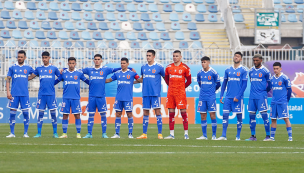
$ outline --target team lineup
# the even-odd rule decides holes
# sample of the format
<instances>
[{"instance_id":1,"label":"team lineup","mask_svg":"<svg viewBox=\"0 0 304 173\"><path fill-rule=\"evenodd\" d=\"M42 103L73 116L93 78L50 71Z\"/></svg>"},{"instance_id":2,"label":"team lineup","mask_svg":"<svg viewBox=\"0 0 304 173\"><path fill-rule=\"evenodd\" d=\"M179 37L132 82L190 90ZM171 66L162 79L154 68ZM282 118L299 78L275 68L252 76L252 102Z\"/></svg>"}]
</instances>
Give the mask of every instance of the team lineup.
<instances>
[{"instance_id":1,"label":"team lineup","mask_svg":"<svg viewBox=\"0 0 304 173\"><path fill-rule=\"evenodd\" d=\"M176 109L179 109L183 121L184 131L184 139L189 139L186 89L191 83L191 72L189 67L182 62L181 51L177 50L173 52L173 62L165 68L155 61L155 50L148 50L146 54L147 63L141 66L140 77L133 68L129 67L129 62L128 58L121 58L121 68L113 68L102 66L102 57L99 53L94 56L94 66L76 70L77 60L73 57L68 58L68 68L60 70L56 67L50 64L51 55L47 52L43 52L41 56L43 64L35 69L25 63L26 55L25 51L20 50L17 57L18 62L10 67L7 74L6 86L8 102L7 106L10 110L9 122L10 126L10 133L7 138L15 138L15 120L17 109L21 109L24 117L24 132L23 137L28 138L29 116L30 103L29 99L28 82L38 76L40 83L36 108L39 112L37 123L38 132L33 138L41 138L44 113L47 107L51 114L54 138L67 138L68 120L70 114L74 114L77 134L76 138L81 138L81 122L80 115L85 110L81 110L80 99L80 79L89 86L89 97L86 109L89 114L87 127L88 133L82 138L93 138L94 115L96 111L101 115L102 138L109 138L106 133L107 128L105 84L117 80L117 92L114 107L116 112L115 127L115 134L110 138L120 138L120 128L123 109L126 113L128 118L128 138L133 138L133 84L142 83L143 117L143 134L136 139L147 139L150 109L154 109L157 120L158 139L175 139L174 129ZM226 136L230 112L235 113L237 118L237 132L235 140L239 141L243 122L243 99L249 77L251 84L248 108L251 136L245 141L256 141L256 113L260 113L264 122L266 136L263 141L275 141L275 135L277 124L277 119L284 119L289 141L293 141L291 124L289 120L288 105L292 92L289 78L282 73L282 64L276 61L273 65L274 76L262 63L264 58L258 53L252 57L254 65L250 70L241 65L243 53L235 52L233 59L233 65L225 69L224 80L221 85L219 74L210 66L210 58L206 56L201 58L202 69L197 74L197 81L200 88L199 100L197 109L201 116L202 136L195 139L202 140L207 140L207 111L210 115L212 130L212 140L227 140ZM162 132L161 97L161 85L162 77L168 86L166 105L169 112L169 125L170 133L168 137L163 137ZM62 125L63 134L58 137L56 112L57 106L55 86L62 81L63 83L62 107L59 111L63 114ZM216 90L220 90L220 101L223 105L222 135L217 138L216 101ZM270 112L271 126L269 120L268 113L267 93L272 90L273 94L270 106ZM110 78L106 78L109 74L113 74Z\"/></svg>"}]
</instances>

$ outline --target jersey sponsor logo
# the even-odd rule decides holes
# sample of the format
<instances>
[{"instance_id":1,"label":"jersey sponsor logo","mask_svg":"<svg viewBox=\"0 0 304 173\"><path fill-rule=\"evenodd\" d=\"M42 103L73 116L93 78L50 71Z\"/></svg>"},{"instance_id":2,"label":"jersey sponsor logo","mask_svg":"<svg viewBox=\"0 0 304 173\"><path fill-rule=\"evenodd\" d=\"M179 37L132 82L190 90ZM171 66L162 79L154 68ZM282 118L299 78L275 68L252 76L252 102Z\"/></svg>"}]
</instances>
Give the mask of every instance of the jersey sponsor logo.
<instances>
[{"instance_id":1,"label":"jersey sponsor logo","mask_svg":"<svg viewBox=\"0 0 304 173\"><path fill-rule=\"evenodd\" d=\"M78 82L72 81L64 81L65 83L65 85L72 84L78 84Z\"/></svg>"},{"instance_id":2,"label":"jersey sponsor logo","mask_svg":"<svg viewBox=\"0 0 304 173\"><path fill-rule=\"evenodd\" d=\"M121 84L130 84L130 81L120 81L119 79L118 84L118 85Z\"/></svg>"},{"instance_id":3,"label":"jersey sponsor logo","mask_svg":"<svg viewBox=\"0 0 304 173\"><path fill-rule=\"evenodd\" d=\"M211 80L211 76L208 76L208 80Z\"/></svg>"},{"instance_id":4,"label":"jersey sponsor logo","mask_svg":"<svg viewBox=\"0 0 304 173\"><path fill-rule=\"evenodd\" d=\"M100 75L103 75L103 71L100 71Z\"/></svg>"},{"instance_id":5,"label":"jersey sponsor logo","mask_svg":"<svg viewBox=\"0 0 304 173\"><path fill-rule=\"evenodd\" d=\"M273 87L273 90L282 90L284 88L282 87Z\"/></svg>"},{"instance_id":6,"label":"jersey sponsor logo","mask_svg":"<svg viewBox=\"0 0 304 173\"><path fill-rule=\"evenodd\" d=\"M259 73L259 77L262 77L262 73Z\"/></svg>"},{"instance_id":7,"label":"jersey sponsor logo","mask_svg":"<svg viewBox=\"0 0 304 173\"><path fill-rule=\"evenodd\" d=\"M208 84L209 85L213 83L211 82L201 81L201 84Z\"/></svg>"},{"instance_id":8,"label":"jersey sponsor logo","mask_svg":"<svg viewBox=\"0 0 304 173\"><path fill-rule=\"evenodd\" d=\"M104 77L92 76L90 76L90 80L99 79L104 79Z\"/></svg>"},{"instance_id":9,"label":"jersey sponsor logo","mask_svg":"<svg viewBox=\"0 0 304 173\"><path fill-rule=\"evenodd\" d=\"M281 86L282 84L281 80L280 82L279 80L278 85Z\"/></svg>"},{"instance_id":10,"label":"jersey sponsor logo","mask_svg":"<svg viewBox=\"0 0 304 173\"><path fill-rule=\"evenodd\" d=\"M143 78L155 78L155 75L147 75L143 74Z\"/></svg>"},{"instance_id":11,"label":"jersey sponsor logo","mask_svg":"<svg viewBox=\"0 0 304 173\"><path fill-rule=\"evenodd\" d=\"M130 75L127 75L127 79L130 79Z\"/></svg>"},{"instance_id":12,"label":"jersey sponsor logo","mask_svg":"<svg viewBox=\"0 0 304 173\"><path fill-rule=\"evenodd\" d=\"M41 79L49 78L53 78L52 77L51 75L42 75L38 77Z\"/></svg>"},{"instance_id":13,"label":"jersey sponsor logo","mask_svg":"<svg viewBox=\"0 0 304 173\"><path fill-rule=\"evenodd\" d=\"M74 76L74 79L77 80L78 78L78 76Z\"/></svg>"},{"instance_id":14,"label":"jersey sponsor logo","mask_svg":"<svg viewBox=\"0 0 304 173\"><path fill-rule=\"evenodd\" d=\"M154 69L153 68L152 73L155 73L157 71Z\"/></svg>"},{"instance_id":15,"label":"jersey sponsor logo","mask_svg":"<svg viewBox=\"0 0 304 173\"><path fill-rule=\"evenodd\" d=\"M52 72L52 70L49 70L50 75Z\"/></svg>"},{"instance_id":16,"label":"jersey sponsor logo","mask_svg":"<svg viewBox=\"0 0 304 173\"><path fill-rule=\"evenodd\" d=\"M27 72L26 68L24 71L25 75Z\"/></svg>"},{"instance_id":17,"label":"jersey sponsor logo","mask_svg":"<svg viewBox=\"0 0 304 173\"><path fill-rule=\"evenodd\" d=\"M229 77L228 80L229 81L240 81L240 78L233 78Z\"/></svg>"},{"instance_id":18,"label":"jersey sponsor logo","mask_svg":"<svg viewBox=\"0 0 304 173\"><path fill-rule=\"evenodd\" d=\"M170 78L182 78L184 76L180 75L171 75L170 73Z\"/></svg>"},{"instance_id":19,"label":"jersey sponsor logo","mask_svg":"<svg viewBox=\"0 0 304 173\"><path fill-rule=\"evenodd\" d=\"M16 74L15 73L14 78L27 78L27 75Z\"/></svg>"},{"instance_id":20,"label":"jersey sponsor logo","mask_svg":"<svg viewBox=\"0 0 304 173\"><path fill-rule=\"evenodd\" d=\"M237 72L237 76L240 76L240 72Z\"/></svg>"},{"instance_id":21,"label":"jersey sponsor logo","mask_svg":"<svg viewBox=\"0 0 304 173\"><path fill-rule=\"evenodd\" d=\"M262 80L263 79L255 78L251 78L251 82L254 81L256 81L261 82Z\"/></svg>"}]
</instances>

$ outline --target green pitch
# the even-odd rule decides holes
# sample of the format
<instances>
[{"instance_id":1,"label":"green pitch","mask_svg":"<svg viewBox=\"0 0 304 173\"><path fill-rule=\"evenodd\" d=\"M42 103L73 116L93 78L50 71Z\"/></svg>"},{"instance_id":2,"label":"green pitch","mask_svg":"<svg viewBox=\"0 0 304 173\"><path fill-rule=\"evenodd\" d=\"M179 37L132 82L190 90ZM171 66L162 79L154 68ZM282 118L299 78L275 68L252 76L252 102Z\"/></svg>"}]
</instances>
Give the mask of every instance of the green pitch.
<instances>
[{"instance_id":1,"label":"green pitch","mask_svg":"<svg viewBox=\"0 0 304 173\"><path fill-rule=\"evenodd\" d=\"M101 139L101 129L100 124L94 124L93 139L76 139L76 130L74 125L69 125L68 132L69 139L52 139L52 126L49 124L43 124L42 137L37 139L32 138L37 133L36 124L30 124L29 134L31 138L27 139L22 138L23 130L23 124L16 124L16 138L8 139L4 137L9 134L9 124L0 124L0 172L93 172L163 172L276 172L302 172L304 169L304 152L303 139L304 125L293 125L293 142L287 142L288 138L285 125L278 125L275 142L263 142L265 134L263 125L257 125L257 135L258 141L254 142L243 141L250 136L250 131L248 125L244 125L241 136L242 141L235 141L236 129L236 125L229 125L227 135L228 141L211 141L211 125L208 124L208 134L209 140L205 141L201 141L194 139L202 135L200 125L189 125L189 132L190 140L183 140L183 129L182 125L176 125L175 132L176 140L157 140L157 128L155 124L149 124L148 139L144 140L130 139L127 138L127 125L123 124L121 128L121 139ZM142 125L135 123L133 136L136 137L142 134ZM114 124L108 124L108 136L111 137L114 133ZM169 134L168 125L165 123L163 133L164 137ZM82 137L87 131L85 123L82 126ZM218 129L217 138L221 135L222 125L219 125ZM58 129L59 135L61 135L61 127L59 124Z\"/></svg>"}]
</instances>

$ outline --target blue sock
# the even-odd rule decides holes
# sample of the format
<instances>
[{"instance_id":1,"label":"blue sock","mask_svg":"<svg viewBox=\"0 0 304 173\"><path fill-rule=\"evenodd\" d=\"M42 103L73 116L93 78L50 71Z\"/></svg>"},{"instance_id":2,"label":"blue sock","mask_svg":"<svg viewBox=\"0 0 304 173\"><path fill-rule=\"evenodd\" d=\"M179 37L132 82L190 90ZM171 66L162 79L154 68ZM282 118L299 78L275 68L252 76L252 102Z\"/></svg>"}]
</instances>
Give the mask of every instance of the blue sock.
<instances>
[{"instance_id":1,"label":"blue sock","mask_svg":"<svg viewBox=\"0 0 304 173\"><path fill-rule=\"evenodd\" d=\"M240 135L242 128L242 114L237 114L237 135L235 136L240 137Z\"/></svg>"},{"instance_id":2,"label":"blue sock","mask_svg":"<svg viewBox=\"0 0 304 173\"><path fill-rule=\"evenodd\" d=\"M156 115L157 121L158 130L158 134L162 134L162 116L160 115Z\"/></svg>"},{"instance_id":3,"label":"blue sock","mask_svg":"<svg viewBox=\"0 0 304 173\"><path fill-rule=\"evenodd\" d=\"M147 116L144 115L143 118L143 133L146 134L147 134L147 132L149 121L149 115Z\"/></svg>"},{"instance_id":4,"label":"blue sock","mask_svg":"<svg viewBox=\"0 0 304 173\"><path fill-rule=\"evenodd\" d=\"M272 137L274 138L275 136L276 128L271 127L271 134L270 132L271 136Z\"/></svg>"},{"instance_id":5,"label":"blue sock","mask_svg":"<svg viewBox=\"0 0 304 173\"><path fill-rule=\"evenodd\" d=\"M250 118L249 122L251 133L251 135L255 135L256 134L255 129L256 131L256 121L255 117L256 119L256 114L255 113L251 113L249 114Z\"/></svg>"},{"instance_id":6,"label":"blue sock","mask_svg":"<svg viewBox=\"0 0 304 173\"><path fill-rule=\"evenodd\" d=\"M106 113L101 113L100 116L101 114L101 119L102 133L106 133L107 127L107 120Z\"/></svg>"},{"instance_id":7,"label":"blue sock","mask_svg":"<svg viewBox=\"0 0 304 173\"><path fill-rule=\"evenodd\" d=\"M212 126L212 136L216 136L217 126L217 121L218 120L215 119L211 120Z\"/></svg>"},{"instance_id":8,"label":"blue sock","mask_svg":"<svg viewBox=\"0 0 304 173\"><path fill-rule=\"evenodd\" d=\"M41 134L42 126L43 123L44 111L39 111L39 114L37 124L38 134L42 135Z\"/></svg>"},{"instance_id":9,"label":"blue sock","mask_svg":"<svg viewBox=\"0 0 304 173\"><path fill-rule=\"evenodd\" d=\"M207 137L207 120L201 120L201 124L203 135L203 136Z\"/></svg>"},{"instance_id":10,"label":"blue sock","mask_svg":"<svg viewBox=\"0 0 304 173\"><path fill-rule=\"evenodd\" d=\"M95 113L91 113L90 112L87 126L88 132L88 133L92 135L92 133L94 122L94 117Z\"/></svg>"},{"instance_id":11,"label":"blue sock","mask_svg":"<svg viewBox=\"0 0 304 173\"><path fill-rule=\"evenodd\" d=\"M129 118L128 119L128 123L129 133L131 133L132 135L133 130L133 126L134 122L133 124L134 120L133 122L133 117Z\"/></svg>"},{"instance_id":12,"label":"blue sock","mask_svg":"<svg viewBox=\"0 0 304 173\"><path fill-rule=\"evenodd\" d=\"M27 110L23 110L24 122L24 134L27 134L29 126L29 117L28 108Z\"/></svg>"},{"instance_id":13,"label":"blue sock","mask_svg":"<svg viewBox=\"0 0 304 173\"><path fill-rule=\"evenodd\" d=\"M286 130L287 128L288 136L291 137L292 137L292 127L287 127Z\"/></svg>"},{"instance_id":14,"label":"blue sock","mask_svg":"<svg viewBox=\"0 0 304 173\"><path fill-rule=\"evenodd\" d=\"M77 133L80 133L81 131L81 119L75 119L75 122Z\"/></svg>"},{"instance_id":15,"label":"blue sock","mask_svg":"<svg viewBox=\"0 0 304 173\"><path fill-rule=\"evenodd\" d=\"M64 120L62 120L62 125L63 133L67 133L68 125L68 119Z\"/></svg>"},{"instance_id":16,"label":"blue sock","mask_svg":"<svg viewBox=\"0 0 304 173\"><path fill-rule=\"evenodd\" d=\"M11 109L10 112L10 119L9 120L11 133L14 134L15 120L16 112L18 111L14 110Z\"/></svg>"},{"instance_id":17,"label":"blue sock","mask_svg":"<svg viewBox=\"0 0 304 173\"><path fill-rule=\"evenodd\" d=\"M116 117L115 122L115 126L116 134L118 134L119 136L120 131L121 121L121 117Z\"/></svg>"},{"instance_id":18,"label":"blue sock","mask_svg":"<svg viewBox=\"0 0 304 173\"><path fill-rule=\"evenodd\" d=\"M266 136L270 136L270 125L267 112L262 112L264 113L261 113L263 121L264 121L264 125L266 133Z\"/></svg>"},{"instance_id":19,"label":"blue sock","mask_svg":"<svg viewBox=\"0 0 304 173\"><path fill-rule=\"evenodd\" d=\"M53 132L54 134L57 133L57 123L56 110L52 110L50 111L52 120Z\"/></svg>"},{"instance_id":20,"label":"blue sock","mask_svg":"<svg viewBox=\"0 0 304 173\"><path fill-rule=\"evenodd\" d=\"M228 126L229 113L223 113L223 122L222 123L223 127L222 136L225 137L226 137L226 134Z\"/></svg>"}]
</instances>

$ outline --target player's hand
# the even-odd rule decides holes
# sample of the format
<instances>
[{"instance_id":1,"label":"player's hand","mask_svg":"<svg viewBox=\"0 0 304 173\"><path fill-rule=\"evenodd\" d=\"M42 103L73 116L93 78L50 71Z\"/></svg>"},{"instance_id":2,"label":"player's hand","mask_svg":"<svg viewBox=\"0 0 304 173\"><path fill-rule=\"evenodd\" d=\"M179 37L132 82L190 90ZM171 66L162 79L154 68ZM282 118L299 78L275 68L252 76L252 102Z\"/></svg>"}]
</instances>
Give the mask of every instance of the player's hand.
<instances>
[{"instance_id":1,"label":"player's hand","mask_svg":"<svg viewBox=\"0 0 304 173\"><path fill-rule=\"evenodd\" d=\"M136 71L133 67L132 70L132 71L136 73Z\"/></svg>"},{"instance_id":2,"label":"player's hand","mask_svg":"<svg viewBox=\"0 0 304 173\"><path fill-rule=\"evenodd\" d=\"M235 97L233 101L236 102L240 101Z\"/></svg>"},{"instance_id":3,"label":"player's hand","mask_svg":"<svg viewBox=\"0 0 304 173\"><path fill-rule=\"evenodd\" d=\"M223 105L225 103L221 100L223 100L223 96L220 100L220 101Z\"/></svg>"},{"instance_id":4,"label":"player's hand","mask_svg":"<svg viewBox=\"0 0 304 173\"><path fill-rule=\"evenodd\" d=\"M60 71L60 74L62 74L64 70L62 68Z\"/></svg>"},{"instance_id":5,"label":"player's hand","mask_svg":"<svg viewBox=\"0 0 304 173\"><path fill-rule=\"evenodd\" d=\"M12 98L12 96L10 92L7 93L7 97L10 101Z\"/></svg>"}]
</instances>

